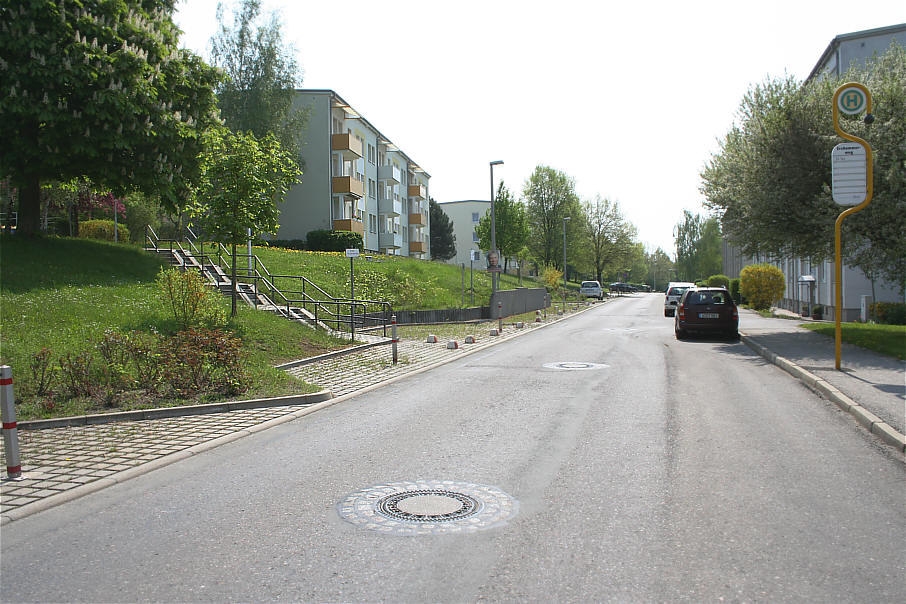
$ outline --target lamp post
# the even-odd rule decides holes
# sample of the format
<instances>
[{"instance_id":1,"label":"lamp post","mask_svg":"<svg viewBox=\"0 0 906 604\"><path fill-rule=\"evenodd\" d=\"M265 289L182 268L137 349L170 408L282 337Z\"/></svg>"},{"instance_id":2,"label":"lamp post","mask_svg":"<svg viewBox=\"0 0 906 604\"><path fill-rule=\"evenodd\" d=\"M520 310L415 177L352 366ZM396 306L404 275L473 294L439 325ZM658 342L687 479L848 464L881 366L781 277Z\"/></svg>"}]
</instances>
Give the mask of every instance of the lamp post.
<instances>
[{"instance_id":1,"label":"lamp post","mask_svg":"<svg viewBox=\"0 0 906 604\"><path fill-rule=\"evenodd\" d=\"M496 243L495 201L494 184L493 172L495 165L501 165L504 163L502 160L490 161L490 183L491 195L490 199L491 219L491 251L497 252ZM492 271L491 275L492 283L492 295L497 289L497 285L498 273ZM499 264L499 254L497 254L498 262Z\"/></svg>"},{"instance_id":2,"label":"lamp post","mask_svg":"<svg viewBox=\"0 0 906 604\"><path fill-rule=\"evenodd\" d=\"M567 273L566 248L566 224L570 219L569 215L563 218L563 261L564 269L563 273L564 283L564 312L565 312Z\"/></svg>"}]
</instances>

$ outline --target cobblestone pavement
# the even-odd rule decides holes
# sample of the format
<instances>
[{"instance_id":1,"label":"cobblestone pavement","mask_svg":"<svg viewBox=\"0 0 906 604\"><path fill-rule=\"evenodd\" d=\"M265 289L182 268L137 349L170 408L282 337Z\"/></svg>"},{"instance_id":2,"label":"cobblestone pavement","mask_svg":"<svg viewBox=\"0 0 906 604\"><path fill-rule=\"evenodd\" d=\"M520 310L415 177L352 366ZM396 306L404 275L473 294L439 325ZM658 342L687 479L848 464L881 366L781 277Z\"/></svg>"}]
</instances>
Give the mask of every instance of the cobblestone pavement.
<instances>
[{"instance_id":1,"label":"cobblestone pavement","mask_svg":"<svg viewBox=\"0 0 906 604\"><path fill-rule=\"evenodd\" d=\"M291 420L311 405L290 405L168 418L118 422L94 425L18 431L22 479L0 481L0 511L3 523L75 497L114 483L117 474L131 470L140 473L143 465L149 468L181 458L217 439L239 436L268 421ZM391 363L391 345L382 345L298 366L286 370L300 378L329 390L338 397L441 363L453 360L470 352L491 346L561 318L555 313L548 313L540 323L532 322L519 329L513 324L505 324L501 336L488 335L497 323L410 327L401 327L397 366ZM426 343L428 332L437 334L437 343ZM587 309L586 305L575 305L567 314ZM450 340L458 341L459 349L446 348ZM464 342L469 334L477 339L472 345ZM5 456L0 454L0 468L5 467Z\"/></svg>"}]
</instances>

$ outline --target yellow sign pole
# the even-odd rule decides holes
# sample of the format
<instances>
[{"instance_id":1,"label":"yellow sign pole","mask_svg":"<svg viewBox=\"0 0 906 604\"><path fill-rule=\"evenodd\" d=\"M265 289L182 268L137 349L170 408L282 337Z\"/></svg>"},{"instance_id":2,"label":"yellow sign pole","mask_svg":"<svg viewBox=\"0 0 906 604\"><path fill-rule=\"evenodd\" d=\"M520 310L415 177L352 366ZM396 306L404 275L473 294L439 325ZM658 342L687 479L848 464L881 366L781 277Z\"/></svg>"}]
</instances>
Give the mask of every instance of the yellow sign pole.
<instances>
[{"instance_id":1,"label":"yellow sign pole","mask_svg":"<svg viewBox=\"0 0 906 604\"><path fill-rule=\"evenodd\" d=\"M866 194L863 202L842 212L835 221L835 366L836 370L841 370L842 314L842 222L848 216L862 210L870 203L873 193L873 171L872 150L868 143L860 138L845 132L839 126L839 115L841 107L846 114L856 114L865 111L867 115L871 116L871 94L864 85L857 83L848 83L839 87L836 91L833 98L833 121L835 130L840 137L864 146L866 154Z\"/></svg>"}]
</instances>

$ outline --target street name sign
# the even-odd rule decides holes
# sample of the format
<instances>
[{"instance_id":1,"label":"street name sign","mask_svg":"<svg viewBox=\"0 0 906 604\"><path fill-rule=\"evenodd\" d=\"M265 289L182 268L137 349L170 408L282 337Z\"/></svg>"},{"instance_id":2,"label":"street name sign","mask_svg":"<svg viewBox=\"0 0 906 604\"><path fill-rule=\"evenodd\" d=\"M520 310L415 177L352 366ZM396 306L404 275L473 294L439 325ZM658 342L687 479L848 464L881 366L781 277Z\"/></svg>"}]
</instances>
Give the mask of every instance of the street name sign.
<instances>
[{"instance_id":1,"label":"street name sign","mask_svg":"<svg viewBox=\"0 0 906 604\"><path fill-rule=\"evenodd\" d=\"M866 150L861 144L849 142L836 145L832 152L832 196L835 203L842 205L857 205L865 201L867 193L867 173Z\"/></svg>"},{"instance_id":2,"label":"street name sign","mask_svg":"<svg viewBox=\"0 0 906 604\"><path fill-rule=\"evenodd\" d=\"M355 258L360 256L360 250L356 248L352 248L350 249L346 249L345 252L346 257L351 258Z\"/></svg>"}]
</instances>

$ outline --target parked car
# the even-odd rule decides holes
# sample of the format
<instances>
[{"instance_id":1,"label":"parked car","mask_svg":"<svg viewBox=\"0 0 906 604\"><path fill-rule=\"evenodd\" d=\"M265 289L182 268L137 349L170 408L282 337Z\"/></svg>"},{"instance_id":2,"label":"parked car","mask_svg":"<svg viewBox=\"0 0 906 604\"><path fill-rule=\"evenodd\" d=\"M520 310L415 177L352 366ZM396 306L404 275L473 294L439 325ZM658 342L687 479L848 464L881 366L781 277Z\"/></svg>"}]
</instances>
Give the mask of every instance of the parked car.
<instances>
[{"instance_id":1,"label":"parked car","mask_svg":"<svg viewBox=\"0 0 906 604\"><path fill-rule=\"evenodd\" d=\"M604 295L603 289L598 281L583 281L580 286L579 293L581 297L585 298L592 297L603 301Z\"/></svg>"},{"instance_id":2,"label":"parked car","mask_svg":"<svg viewBox=\"0 0 906 604\"><path fill-rule=\"evenodd\" d=\"M637 291L637 288L629 284L620 282L614 282L609 285L610 292L625 293L633 293Z\"/></svg>"},{"instance_id":3,"label":"parked car","mask_svg":"<svg viewBox=\"0 0 906 604\"><path fill-rule=\"evenodd\" d=\"M738 310L728 290L720 287L695 287L686 289L676 309L675 324L675 338L681 339L691 332L721 333L733 339L739 339L738 326Z\"/></svg>"},{"instance_id":4,"label":"parked car","mask_svg":"<svg viewBox=\"0 0 906 604\"><path fill-rule=\"evenodd\" d=\"M670 317L674 316L676 308L683 293L688 289L696 285L694 283L686 282L670 282L665 294L664 315L666 317Z\"/></svg>"}]
</instances>

